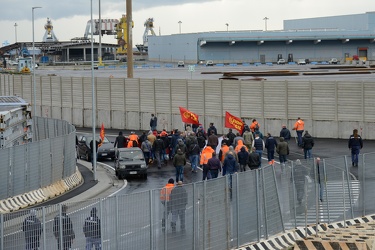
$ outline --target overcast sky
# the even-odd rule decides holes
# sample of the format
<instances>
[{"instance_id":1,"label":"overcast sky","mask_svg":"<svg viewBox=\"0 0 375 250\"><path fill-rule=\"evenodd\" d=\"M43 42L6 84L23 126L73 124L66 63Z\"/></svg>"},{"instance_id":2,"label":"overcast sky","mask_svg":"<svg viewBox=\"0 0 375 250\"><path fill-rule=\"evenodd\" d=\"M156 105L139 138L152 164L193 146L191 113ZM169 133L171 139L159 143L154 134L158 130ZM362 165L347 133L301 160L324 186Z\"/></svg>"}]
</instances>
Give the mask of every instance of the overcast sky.
<instances>
[{"instance_id":1,"label":"overcast sky","mask_svg":"<svg viewBox=\"0 0 375 250\"><path fill-rule=\"evenodd\" d=\"M264 17L268 17L267 26L268 30L279 30L283 28L283 20L328 16L355 14L360 14L370 11L375 11L375 0L361 0L355 1L343 0L208 0L133 0L133 18L134 22L133 37L133 44L141 44L144 28L143 24L147 18L153 17L156 34L166 35L179 33L179 21L181 21L181 33L191 33L211 31L223 31L227 29L226 22L230 31L241 30L265 30L265 24ZM1 4L0 27L0 42L2 43L6 40L10 43L15 43L17 33L17 42L32 41L32 6L39 6L43 8L34 10L35 18L35 42L42 41L45 32L44 27L48 16L52 21L55 34L60 41L67 41L74 37L83 37L87 23L90 19L90 0L63 0L59 1L49 0L0 0ZM102 18L119 19L126 11L126 0L101 0L102 12ZM98 18L98 10L99 0L93 0L93 18ZM103 36L102 42L116 43L114 36ZM17 22L17 28L14 27ZM98 37L94 38L98 41Z\"/></svg>"}]
</instances>

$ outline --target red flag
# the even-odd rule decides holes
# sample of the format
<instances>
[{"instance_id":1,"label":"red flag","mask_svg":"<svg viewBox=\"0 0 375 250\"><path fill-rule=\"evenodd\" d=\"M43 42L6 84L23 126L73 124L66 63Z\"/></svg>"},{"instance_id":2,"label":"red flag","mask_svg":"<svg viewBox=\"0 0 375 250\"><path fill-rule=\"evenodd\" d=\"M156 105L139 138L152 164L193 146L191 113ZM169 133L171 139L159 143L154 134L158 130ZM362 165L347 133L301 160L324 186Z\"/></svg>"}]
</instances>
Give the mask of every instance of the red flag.
<instances>
[{"instance_id":1,"label":"red flag","mask_svg":"<svg viewBox=\"0 0 375 250\"><path fill-rule=\"evenodd\" d=\"M101 144L104 140L105 134L104 125L102 122L100 134L101 142Z\"/></svg>"},{"instance_id":2,"label":"red flag","mask_svg":"<svg viewBox=\"0 0 375 250\"><path fill-rule=\"evenodd\" d=\"M190 124L198 124L199 126L199 116L196 114L184 108L180 107L179 106L182 122Z\"/></svg>"},{"instance_id":3,"label":"red flag","mask_svg":"<svg viewBox=\"0 0 375 250\"><path fill-rule=\"evenodd\" d=\"M238 130L240 132L242 131L244 127L244 123L243 123L242 119L239 118L230 114L229 112L226 112L225 119L225 127L228 128L232 128Z\"/></svg>"}]
</instances>

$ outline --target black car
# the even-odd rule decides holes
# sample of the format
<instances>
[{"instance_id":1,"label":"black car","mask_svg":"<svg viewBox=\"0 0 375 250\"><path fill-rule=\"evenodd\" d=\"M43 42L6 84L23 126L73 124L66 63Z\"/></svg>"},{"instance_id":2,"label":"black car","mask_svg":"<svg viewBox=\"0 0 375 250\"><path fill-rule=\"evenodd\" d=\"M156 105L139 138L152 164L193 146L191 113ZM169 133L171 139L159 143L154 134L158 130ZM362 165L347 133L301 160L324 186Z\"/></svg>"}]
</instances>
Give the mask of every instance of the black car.
<instances>
[{"instance_id":1,"label":"black car","mask_svg":"<svg viewBox=\"0 0 375 250\"><path fill-rule=\"evenodd\" d=\"M145 161L144 155L141 149L137 147L131 147L129 148L118 148L116 152L115 167L115 172L116 176L120 179L126 178L130 176L140 176L147 180L147 171L148 167Z\"/></svg>"},{"instance_id":2,"label":"black car","mask_svg":"<svg viewBox=\"0 0 375 250\"><path fill-rule=\"evenodd\" d=\"M91 162L92 156L92 150L90 147L90 143L92 140L92 135L83 135L78 137L77 154L77 158L81 159L83 156L87 161ZM114 145L113 143L109 141L107 137L104 137L102 144L100 144L97 150L97 159L104 158L111 158L113 161L115 158L115 150ZM100 139L99 134L96 138L98 142Z\"/></svg>"}]
</instances>

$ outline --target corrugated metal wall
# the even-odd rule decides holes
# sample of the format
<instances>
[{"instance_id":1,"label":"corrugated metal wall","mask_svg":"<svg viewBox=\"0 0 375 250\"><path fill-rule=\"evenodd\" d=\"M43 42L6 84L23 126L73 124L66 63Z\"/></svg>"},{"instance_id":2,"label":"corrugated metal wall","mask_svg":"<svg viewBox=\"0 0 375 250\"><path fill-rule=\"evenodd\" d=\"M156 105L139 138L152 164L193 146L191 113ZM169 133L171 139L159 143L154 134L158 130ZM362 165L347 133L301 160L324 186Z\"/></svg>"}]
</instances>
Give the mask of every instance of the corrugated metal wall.
<instances>
[{"instance_id":1,"label":"corrugated metal wall","mask_svg":"<svg viewBox=\"0 0 375 250\"><path fill-rule=\"evenodd\" d=\"M183 128L179 112L179 106L185 107L199 115L200 121L206 128L210 122L214 122L220 133L228 131L223 127L225 110L248 121L255 118L260 122L262 131L278 135L282 124L286 124L290 129L298 117L304 118L306 125L306 129L316 137L341 138L347 138L354 128L362 128L362 136L367 139L375 139L373 128L375 121L375 91L373 87L375 82L325 81L242 81L220 80L132 79L106 78L95 78L96 94L97 124L98 128L102 123L108 128L143 130L148 130L150 115L155 112L159 119L159 129ZM64 119L78 126L90 127L92 123L92 87L91 78L51 77L42 77L37 79L37 115L59 119ZM32 104L31 91L32 76L13 75L0 78L0 94L17 94ZM42 102L43 106L38 105Z\"/></svg>"}]
</instances>

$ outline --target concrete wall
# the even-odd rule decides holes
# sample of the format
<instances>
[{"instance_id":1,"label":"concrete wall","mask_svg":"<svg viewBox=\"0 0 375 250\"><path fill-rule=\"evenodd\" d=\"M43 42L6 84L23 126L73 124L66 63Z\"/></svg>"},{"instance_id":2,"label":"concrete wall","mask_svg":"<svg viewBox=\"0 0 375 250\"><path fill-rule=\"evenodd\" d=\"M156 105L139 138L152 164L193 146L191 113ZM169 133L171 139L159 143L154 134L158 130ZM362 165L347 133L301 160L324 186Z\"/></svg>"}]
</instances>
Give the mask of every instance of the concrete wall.
<instances>
[{"instance_id":1,"label":"concrete wall","mask_svg":"<svg viewBox=\"0 0 375 250\"><path fill-rule=\"evenodd\" d=\"M357 128L365 139L375 139L375 107L374 103L375 95L373 88L375 82L363 82L301 81L263 81L259 82L220 80L187 80L96 78L96 126L100 128L101 122L107 128L143 130L149 130L149 121L151 113L155 113L159 119L158 129L164 129L183 128L179 112L179 106L184 107L198 114L200 122L206 127L213 121L221 134L228 130L224 127L224 117L226 111L244 119L248 124L255 117L260 123L262 132L278 135L282 124L286 124L291 129L298 116L305 120L306 128L314 137L337 138L347 138L354 128ZM59 77L38 77L37 84L37 116L63 119L79 127L92 127L92 117L91 78ZM31 92L32 76L13 75L0 77L0 95L17 95L32 103Z\"/></svg>"}]
</instances>

